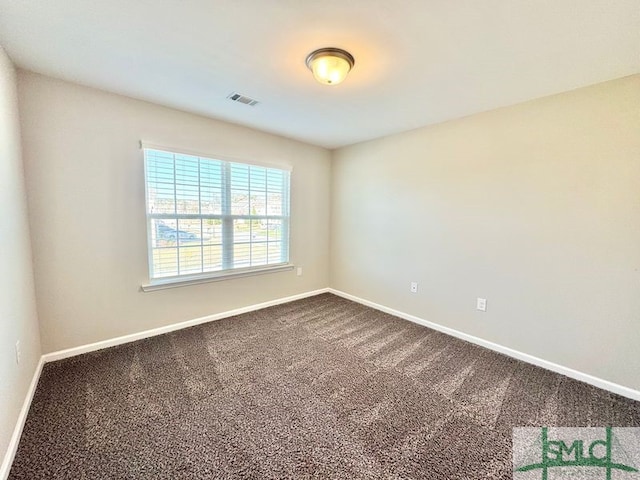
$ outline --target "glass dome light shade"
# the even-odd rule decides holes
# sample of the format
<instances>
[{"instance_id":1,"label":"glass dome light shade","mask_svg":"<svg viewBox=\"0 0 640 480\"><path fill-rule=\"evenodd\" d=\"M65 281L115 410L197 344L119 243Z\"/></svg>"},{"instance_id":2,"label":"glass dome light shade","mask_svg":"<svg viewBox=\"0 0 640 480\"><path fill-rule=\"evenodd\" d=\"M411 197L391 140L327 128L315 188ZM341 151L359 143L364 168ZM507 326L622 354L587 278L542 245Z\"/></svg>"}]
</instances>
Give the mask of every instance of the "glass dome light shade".
<instances>
[{"instance_id":1,"label":"glass dome light shade","mask_svg":"<svg viewBox=\"0 0 640 480\"><path fill-rule=\"evenodd\" d=\"M332 48L327 48L314 51L307 57L306 64L313 73L315 79L320 83L326 85L336 85L342 82L346 77L354 64L354 59L349 53L343 50Z\"/></svg>"}]
</instances>

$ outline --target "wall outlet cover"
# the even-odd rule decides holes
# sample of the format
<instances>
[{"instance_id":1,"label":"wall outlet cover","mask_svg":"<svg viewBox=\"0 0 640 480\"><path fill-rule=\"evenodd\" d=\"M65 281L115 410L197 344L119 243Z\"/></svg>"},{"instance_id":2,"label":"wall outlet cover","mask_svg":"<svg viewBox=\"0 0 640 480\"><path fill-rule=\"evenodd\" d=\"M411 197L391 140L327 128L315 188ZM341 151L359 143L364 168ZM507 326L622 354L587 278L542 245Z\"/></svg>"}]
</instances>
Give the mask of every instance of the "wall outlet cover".
<instances>
[{"instance_id":1,"label":"wall outlet cover","mask_svg":"<svg viewBox=\"0 0 640 480\"><path fill-rule=\"evenodd\" d=\"M487 300L482 298L477 298L477 310L482 311L486 311L487 304Z\"/></svg>"}]
</instances>

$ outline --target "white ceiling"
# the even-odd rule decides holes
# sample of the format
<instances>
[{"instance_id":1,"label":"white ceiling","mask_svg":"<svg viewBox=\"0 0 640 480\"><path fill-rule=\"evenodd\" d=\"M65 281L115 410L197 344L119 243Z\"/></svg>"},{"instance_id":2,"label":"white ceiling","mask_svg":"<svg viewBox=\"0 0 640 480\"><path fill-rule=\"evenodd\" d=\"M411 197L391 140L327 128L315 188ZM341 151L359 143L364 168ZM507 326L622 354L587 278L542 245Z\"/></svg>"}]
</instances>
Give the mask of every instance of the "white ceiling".
<instances>
[{"instance_id":1,"label":"white ceiling","mask_svg":"<svg viewBox=\"0 0 640 480\"><path fill-rule=\"evenodd\" d=\"M86 85L249 126L330 148L342 146L640 72L640 0L173 0L0 0L0 43L19 67ZM317 47L338 46L352 52L357 63L345 83L332 87L317 84L304 64L306 55ZM232 102L225 98L234 90L261 101L255 108Z\"/></svg>"}]
</instances>

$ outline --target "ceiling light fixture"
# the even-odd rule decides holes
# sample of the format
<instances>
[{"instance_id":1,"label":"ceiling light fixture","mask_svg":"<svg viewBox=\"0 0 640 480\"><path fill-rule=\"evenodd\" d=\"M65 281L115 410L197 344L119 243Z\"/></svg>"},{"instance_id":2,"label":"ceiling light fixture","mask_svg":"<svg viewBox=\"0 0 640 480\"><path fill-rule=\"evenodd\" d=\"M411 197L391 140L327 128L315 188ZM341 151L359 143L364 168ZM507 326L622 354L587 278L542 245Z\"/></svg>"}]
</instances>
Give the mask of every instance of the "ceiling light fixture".
<instances>
[{"instance_id":1,"label":"ceiling light fixture","mask_svg":"<svg viewBox=\"0 0 640 480\"><path fill-rule=\"evenodd\" d=\"M354 57L346 51L338 48L324 48L313 51L306 57L306 64L313 73L315 79L320 83L326 85L337 85L343 81L355 63Z\"/></svg>"}]
</instances>

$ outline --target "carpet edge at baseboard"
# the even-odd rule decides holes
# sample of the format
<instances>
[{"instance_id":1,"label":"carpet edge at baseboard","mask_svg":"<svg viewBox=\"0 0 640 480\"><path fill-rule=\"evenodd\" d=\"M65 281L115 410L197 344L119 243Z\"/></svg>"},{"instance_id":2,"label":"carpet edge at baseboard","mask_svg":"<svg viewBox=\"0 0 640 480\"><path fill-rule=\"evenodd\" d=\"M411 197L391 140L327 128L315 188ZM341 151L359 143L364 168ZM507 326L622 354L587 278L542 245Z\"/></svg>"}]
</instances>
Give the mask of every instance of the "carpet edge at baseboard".
<instances>
[{"instance_id":1,"label":"carpet edge at baseboard","mask_svg":"<svg viewBox=\"0 0 640 480\"><path fill-rule=\"evenodd\" d=\"M30 408L45 361L43 356L41 356L34 371L30 384L28 388L13 431L6 451L4 454L2 464L0 464L0 480L5 480L8 478L21 437Z\"/></svg>"},{"instance_id":2,"label":"carpet edge at baseboard","mask_svg":"<svg viewBox=\"0 0 640 480\"><path fill-rule=\"evenodd\" d=\"M276 299L205 316L143 331L125 335L88 344L43 354L44 362L46 363L72 357L83 354L152 337L206 323L262 309L281 304L286 303L322 294L327 293L331 290L327 287L319 289Z\"/></svg>"},{"instance_id":3,"label":"carpet edge at baseboard","mask_svg":"<svg viewBox=\"0 0 640 480\"><path fill-rule=\"evenodd\" d=\"M28 389L6 452L0 465L0 480L7 480L18 446L34 394L45 363L56 361L111 347L128 343L209 322L286 303L329 292L329 287L318 289L256 304L168 325L135 333L44 354L40 358Z\"/></svg>"},{"instance_id":4,"label":"carpet edge at baseboard","mask_svg":"<svg viewBox=\"0 0 640 480\"><path fill-rule=\"evenodd\" d=\"M638 401L640 397L639 391L518 351L423 319L347 293L339 290L328 287L228 311L133 334L47 354L42 355L34 371L33 377L17 419L16 424L0 468L0 480L6 480L10 472L39 379L45 363L75 356L113 346L124 344L205 323L311 297L327 293L335 295L425 327L429 328L485 348L585 383L604 390Z\"/></svg>"},{"instance_id":5,"label":"carpet edge at baseboard","mask_svg":"<svg viewBox=\"0 0 640 480\"><path fill-rule=\"evenodd\" d=\"M491 350L522 361L588 384L633 400L640 401L640 391L552 362L481 338L421 318L333 288L327 290L333 294L389 314L438 331Z\"/></svg>"}]
</instances>

